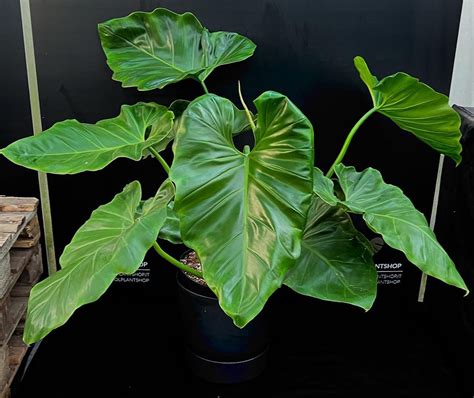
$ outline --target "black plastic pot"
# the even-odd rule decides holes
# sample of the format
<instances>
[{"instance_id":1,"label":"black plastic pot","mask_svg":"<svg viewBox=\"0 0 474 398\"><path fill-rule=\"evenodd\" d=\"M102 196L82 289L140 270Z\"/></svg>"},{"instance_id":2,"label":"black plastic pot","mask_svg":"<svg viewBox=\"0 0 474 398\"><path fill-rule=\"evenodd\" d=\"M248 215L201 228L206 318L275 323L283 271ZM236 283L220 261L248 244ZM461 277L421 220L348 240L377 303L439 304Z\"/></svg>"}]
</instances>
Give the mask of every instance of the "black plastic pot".
<instances>
[{"instance_id":1,"label":"black plastic pot","mask_svg":"<svg viewBox=\"0 0 474 398\"><path fill-rule=\"evenodd\" d=\"M185 276L183 272L179 271L177 277L180 304L187 349L187 362L194 374L206 380L215 383L237 383L251 380L257 376L265 369L269 342L267 320L264 311L260 314L243 329L236 327L230 318L219 307L217 298L210 289L195 282Z\"/></svg>"}]
</instances>

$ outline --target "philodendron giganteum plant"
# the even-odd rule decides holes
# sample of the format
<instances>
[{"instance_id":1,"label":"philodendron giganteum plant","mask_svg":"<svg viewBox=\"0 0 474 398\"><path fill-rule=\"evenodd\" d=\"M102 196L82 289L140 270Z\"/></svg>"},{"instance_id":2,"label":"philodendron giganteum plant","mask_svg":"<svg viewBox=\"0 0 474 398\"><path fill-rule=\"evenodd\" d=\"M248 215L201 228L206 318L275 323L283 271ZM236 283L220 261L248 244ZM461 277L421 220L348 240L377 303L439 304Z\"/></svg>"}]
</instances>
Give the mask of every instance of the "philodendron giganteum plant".
<instances>
[{"instance_id":1,"label":"philodendron giganteum plant","mask_svg":"<svg viewBox=\"0 0 474 398\"><path fill-rule=\"evenodd\" d=\"M165 9L157 9L150 13L136 12L124 18L112 19L99 25L100 40L115 81L142 91L159 89L184 79L194 79L202 85L205 94L191 101L177 100L169 106L143 102L123 106L117 117L90 124L67 120L57 123L40 135L19 140L1 150L1 154L16 164L46 173L69 174L100 170L119 157L126 157L136 161L150 155L156 158L169 175L152 198L142 198L140 182L130 183L108 203L100 206L77 232L60 257L61 270L34 286L30 296L24 339L28 344L40 340L52 330L64 324L77 308L98 299L120 273L134 273L152 247L171 264L203 278L218 298L221 308L242 328L259 313L272 293L284 284L299 293L325 300L352 304L369 310L376 296L377 277L370 242L352 225L350 213L361 215L370 229L381 235L388 245L403 252L410 262L427 274L469 292L449 256L437 241L425 218L398 187L385 183L379 171L371 168L360 171L341 163L355 132L372 113L384 114L405 131L457 162L461 162L460 119L445 97L406 73L399 73L377 80L361 57L355 57L355 65L372 98L373 106L353 127L335 161L326 174L314 166L313 126L307 117L283 94L267 90L254 101L256 113L252 114L241 97L242 109L227 99L208 92L205 81L215 68L248 59L257 47L252 41L238 34L226 32L210 32L190 13L179 15ZM196 252L202 264L202 272L189 268L163 251L158 239L184 244ZM255 144L240 151L234 146L233 137L247 130L253 130ZM159 153L172 143L174 158L170 168Z\"/></svg>"}]
</instances>

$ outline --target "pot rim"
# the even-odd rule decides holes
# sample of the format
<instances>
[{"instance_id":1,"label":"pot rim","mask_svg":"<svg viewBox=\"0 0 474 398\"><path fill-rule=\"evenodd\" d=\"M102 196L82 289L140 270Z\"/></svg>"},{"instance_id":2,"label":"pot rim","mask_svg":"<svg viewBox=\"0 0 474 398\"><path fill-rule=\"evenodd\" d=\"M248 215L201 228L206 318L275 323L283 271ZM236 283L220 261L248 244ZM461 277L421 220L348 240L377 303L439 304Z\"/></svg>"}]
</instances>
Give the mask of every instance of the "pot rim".
<instances>
[{"instance_id":1,"label":"pot rim","mask_svg":"<svg viewBox=\"0 0 474 398\"><path fill-rule=\"evenodd\" d=\"M195 292L183 285L180 280L180 274L182 274L182 277L186 278L192 283L197 285L198 286L202 286L200 285L199 285L190 278L189 278L185 275L185 271L179 270L178 270L176 274L176 279L178 286L188 293L188 294L213 301L218 301L218 299L216 296L212 297L208 296ZM208 289L212 292L212 291L209 287Z\"/></svg>"},{"instance_id":2,"label":"pot rim","mask_svg":"<svg viewBox=\"0 0 474 398\"><path fill-rule=\"evenodd\" d=\"M270 344L267 344L263 350L258 354L250 358L244 360L238 361L219 361L206 358L200 355L195 353L188 348L187 349L188 353L194 356L200 360L206 362L206 363L222 365L230 366L235 365L240 365L252 362L266 356L269 350Z\"/></svg>"}]
</instances>

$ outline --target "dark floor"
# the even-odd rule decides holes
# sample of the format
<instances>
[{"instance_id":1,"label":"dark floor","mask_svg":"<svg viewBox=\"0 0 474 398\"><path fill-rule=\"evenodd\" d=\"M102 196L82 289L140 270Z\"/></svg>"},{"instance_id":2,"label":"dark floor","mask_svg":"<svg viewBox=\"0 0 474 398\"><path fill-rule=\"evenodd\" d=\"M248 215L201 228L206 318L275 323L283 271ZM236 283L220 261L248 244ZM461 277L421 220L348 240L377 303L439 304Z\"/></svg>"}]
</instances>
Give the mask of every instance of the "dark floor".
<instances>
[{"instance_id":1,"label":"dark floor","mask_svg":"<svg viewBox=\"0 0 474 398\"><path fill-rule=\"evenodd\" d=\"M380 286L378 299L373 309L367 313L352 307L324 302L299 296L286 289L281 290L272 297L268 306L272 322L272 343L268 369L254 381L240 385L220 386L204 382L191 375L184 364L178 311L176 307L174 275L170 269L161 268L154 272L167 293L157 295L116 286L98 302L80 309L67 324L44 339L23 377L19 373L13 392L14 398L39 397L139 397L176 396L221 397L363 397L472 398L474 394L474 365L473 298L462 298L462 292L431 280L428 285L427 300L423 305L416 302L416 295L419 273L406 271L401 285Z\"/></svg>"}]
</instances>

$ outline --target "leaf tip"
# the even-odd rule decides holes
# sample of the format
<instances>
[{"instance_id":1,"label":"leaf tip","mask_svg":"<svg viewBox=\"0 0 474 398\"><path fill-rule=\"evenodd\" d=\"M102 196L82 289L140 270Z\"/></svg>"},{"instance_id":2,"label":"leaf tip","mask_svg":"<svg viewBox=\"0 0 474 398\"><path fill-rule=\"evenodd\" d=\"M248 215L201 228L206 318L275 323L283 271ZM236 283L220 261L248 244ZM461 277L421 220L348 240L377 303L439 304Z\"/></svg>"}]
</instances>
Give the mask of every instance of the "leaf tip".
<instances>
[{"instance_id":1,"label":"leaf tip","mask_svg":"<svg viewBox=\"0 0 474 398\"><path fill-rule=\"evenodd\" d=\"M39 336L37 330L35 334L34 326L32 326L31 322L31 318L30 314L27 314L27 316L24 330L22 338L23 342L28 346L37 342L44 336Z\"/></svg>"},{"instance_id":2,"label":"leaf tip","mask_svg":"<svg viewBox=\"0 0 474 398\"><path fill-rule=\"evenodd\" d=\"M368 313L374 305L376 297L376 293L375 293L369 297L369 301L366 301L363 303L358 304L358 306L364 310L364 313Z\"/></svg>"},{"instance_id":3,"label":"leaf tip","mask_svg":"<svg viewBox=\"0 0 474 398\"><path fill-rule=\"evenodd\" d=\"M462 156L460 155L457 156L453 158L455 162L455 166L457 167L461 164L462 160ZM0 151L0 155L2 153L1 149Z\"/></svg>"},{"instance_id":4,"label":"leaf tip","mask_svg":"<svg viewBox=\"0 0 474 398\"><path fill-rule=\"evenodd\" d=\"M35 339L30 336L26 334L26 332L25 331L22 338L24 343L28 346L30 346L32 344L36 343Z\"/></svg>"},{"instance_id":5,"label":"leaf tip","mask_svg":"<svg viewBox=\"0 0 474 398\"><path fill-rule=\"evenodd\" d=\"M362 56L358 55L353 58L354 65L359 72L362 70L368 70L368 66L365 60Z\"/></svg>"}]
</instances>

